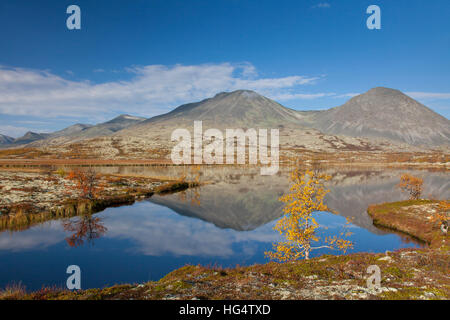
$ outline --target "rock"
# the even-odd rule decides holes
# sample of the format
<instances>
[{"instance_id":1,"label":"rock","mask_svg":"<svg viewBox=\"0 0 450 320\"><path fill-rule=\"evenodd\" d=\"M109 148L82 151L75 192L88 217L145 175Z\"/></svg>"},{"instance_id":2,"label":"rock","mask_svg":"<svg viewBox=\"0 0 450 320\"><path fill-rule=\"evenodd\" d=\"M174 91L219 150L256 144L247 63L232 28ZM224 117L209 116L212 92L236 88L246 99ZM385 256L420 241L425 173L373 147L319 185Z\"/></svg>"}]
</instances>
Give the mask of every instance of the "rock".
<instances>
[{"instance_id":1,"label":"rock","mask_svg":"<svg viewBox=\"0 0 450 320\"><path fill-rule=\"evenodd\" d=\"M291 297L291 292L287 290L279 290L278 293L281 297L280 298L281 300L285 300Z\"/></svg>"},{"instance_id":2,"label":"rock","mask_svg":"<svg viewBox=\"0 0 450 320\"><path fill-rule=\"evenodd\" d=\"M389 263L392 263L394 261L393 258L390 257L390 256L387 256L377 259L379 261L385 261Z\"/></svg>"}]
</instances>

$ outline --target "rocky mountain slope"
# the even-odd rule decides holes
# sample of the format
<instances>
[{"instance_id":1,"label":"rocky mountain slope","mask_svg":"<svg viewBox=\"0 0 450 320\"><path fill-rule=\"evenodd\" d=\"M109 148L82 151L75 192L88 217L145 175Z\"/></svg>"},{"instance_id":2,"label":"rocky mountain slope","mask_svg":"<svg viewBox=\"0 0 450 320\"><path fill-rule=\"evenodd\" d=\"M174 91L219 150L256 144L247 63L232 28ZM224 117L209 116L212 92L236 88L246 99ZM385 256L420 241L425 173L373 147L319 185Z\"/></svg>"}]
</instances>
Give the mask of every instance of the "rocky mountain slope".
<instances>
[{"instance_id":1,"label":"rocky mountain slope","mask_svg":"<svg viewBox=\"0 0 450 320\"><path fill-rule=\"evenodd\" d=\"M308 117L303 119L303 124L319 130L325 133L330 134L358 137L375 138L381 138L403 142L413 145L450 145L450 121L408 96L397 90L380 87L372 89L365 93L352 98L344 105L327 110L312 114Z\"/></svg>"},{"instance_id":2,"label":"rocky mountain slope","mask_svg":"<svg viewBox=\"0 0 450 320\"><path fill-rule=\"evenodd\" d=\"M169 113L154 117L143 122L139 127L143 127L149 125L161 122L179 124L187 122L191 123L196 120L201 120L208 124L218 127L227 126L231 128L272 127L281 126L285 124L298 124L298 120L302 118L302 113L285 107L280 104L253 91L247 90L239 90L231 92L224 92L217 94L213 97L194 103L185 104L178 107Z\"/></svg>"}]
</instances>

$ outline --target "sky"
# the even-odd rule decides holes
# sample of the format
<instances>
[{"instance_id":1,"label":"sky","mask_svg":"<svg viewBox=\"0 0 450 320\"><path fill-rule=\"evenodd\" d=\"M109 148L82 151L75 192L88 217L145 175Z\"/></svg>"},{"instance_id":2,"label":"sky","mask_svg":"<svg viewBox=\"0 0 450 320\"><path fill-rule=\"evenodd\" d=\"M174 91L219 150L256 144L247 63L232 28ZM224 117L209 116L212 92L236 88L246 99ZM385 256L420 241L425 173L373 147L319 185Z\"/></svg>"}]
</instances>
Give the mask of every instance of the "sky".
<instances>
[{"instance_id":1,"label":"sky","mask_svg":"<svg viewBox=\"0 0 450 320\"><path fill-rule=\"evenodd\" d=\"M299 110L321 110L341 105L353 96L378 86L399 89L445 117L450 118L450 2L446 0L357 0L177 0L39 0L1 0L0 8L0 133L15 137L23 135L26 131L45 132L59 130L75 123L99 123L123 114L151 117L171 110L181 104L200 100L224 91L250 89L273 99L287 107ZM69 30L66 25L68 5L78 5L81 11L81 29ZM371 14L365 13L369 5L378 5L381 11L381 29L367 29L366 21Z\"/></svg>"}]
</instances>

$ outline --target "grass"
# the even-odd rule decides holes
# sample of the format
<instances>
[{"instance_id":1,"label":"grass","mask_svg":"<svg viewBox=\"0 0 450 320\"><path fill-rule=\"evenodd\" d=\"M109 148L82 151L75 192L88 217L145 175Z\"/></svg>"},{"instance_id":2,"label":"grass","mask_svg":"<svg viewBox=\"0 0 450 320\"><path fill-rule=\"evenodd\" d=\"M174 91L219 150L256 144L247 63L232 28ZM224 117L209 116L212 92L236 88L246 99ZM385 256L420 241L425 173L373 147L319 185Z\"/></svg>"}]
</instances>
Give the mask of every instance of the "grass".
<instances>
[{"instance_id":1,"label":"grass","mask_svg":"<svg viewBox=\"0 0 450 320\"><path fill-rule=\"evenodd\" d=\"M10 300L14 300L19 299L25 296L26 294L26 290L24 286L20 282L18 283L13 283L8 285L2 290L0 290L0 300L4 300L5 299Z\"/></svg>"},{"instance_id":2,"label":"grass","mask_svg":"<svg viewBox=\"0 0 450 320\"><path fill-rule=\"evenodd\" d=\"M431 245L440 245L447 237L440 232L440 223L436 222L432 220L433 212L439 212L439 200L407 200L396 202L379 204L375 205L370 205L368 209L368 214L372 217L374 225L402 232Z\"/></svg>"}]
</instances>

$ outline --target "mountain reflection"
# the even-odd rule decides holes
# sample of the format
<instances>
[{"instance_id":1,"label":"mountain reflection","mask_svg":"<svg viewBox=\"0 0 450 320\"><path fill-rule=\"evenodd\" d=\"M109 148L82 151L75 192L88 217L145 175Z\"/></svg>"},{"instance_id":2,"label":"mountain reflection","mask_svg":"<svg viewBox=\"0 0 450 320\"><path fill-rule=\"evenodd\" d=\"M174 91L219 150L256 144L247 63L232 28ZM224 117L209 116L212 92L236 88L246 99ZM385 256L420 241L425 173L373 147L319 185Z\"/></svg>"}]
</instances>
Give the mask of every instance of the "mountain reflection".
<instances>
[{"instance_id":1,"label":"mountain reflection","mask_svg":"<svg viewBox=\"0 0 450 320\"><path fill-rule=\"evenodd\" d=\"M222 169L214 175L204 175L205 180L212 179L214 183L201 187L195 205L175 194L161 196L157 195L150 198L150 202L165 206L182 215L197 218L211 223L220 228L229 228L239 231L251 231L279 218L282 212L283 205L278 200L279 196L285 193L289 188L288 172L273 176L262 176L248 170ZM326 170L333 177L328 185L330 192L326 198L328 206L342 216L351 218L353 223L376 234L385 234L386 232L375 227L367 213L367 209L370 204L403 200L407 197L395 187L403 170L386 170L380 171L357 171L353 170L341 171ZM413 174L424 178L424 196L439 199L448 199L450 195L450 181L447 173L419 171L408 171Z\"/></svg>"},{"instance_id":2,"label":"mountain reflection","mask_svg":"<svg viewBox=\"0 0 450 320\"><path fill-rule=\"evenodd\" d=\"M146 201L138 202L131 206L111 208L97 214L75 217L63 222L51 221L20 232L10 233L0 233L0 252L31 250L44 250L62 244L74 247L99 241L101 250L119 244L124 246L119 249L133 254L151 256L215 257L241 259L251 259L270 247L279 235L272 228L282 211L282 204L277 198L289 189L287 171L275 176L264 177L247 170L238 171L227 169L214 170L208 169L202 178L210 183L197 189L188 190L184 193L154 196ZM328 195L327 202L330 208L337 211L339 215L320 213L321 225L328 227L327 232L338 231L345 222L344 216L352 218L352 227L355 232L356 251L363 251L391 250L409 242L407 237L400 238L389 231L381 230L373 226L372 221L366 211L369 204L400 200L405 198L395 186L402 171L394 170L360 172L356 171L341 171L331 172L333 179L329 186L331 191ZM435 198L450 198L450 183L446 173L419 171L415 172L409 171L413 174L424 178L424 194L427 198L430 194Z\"/></svg>"}]
</instances>

